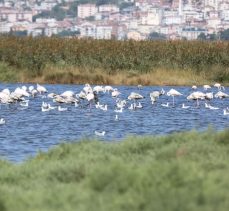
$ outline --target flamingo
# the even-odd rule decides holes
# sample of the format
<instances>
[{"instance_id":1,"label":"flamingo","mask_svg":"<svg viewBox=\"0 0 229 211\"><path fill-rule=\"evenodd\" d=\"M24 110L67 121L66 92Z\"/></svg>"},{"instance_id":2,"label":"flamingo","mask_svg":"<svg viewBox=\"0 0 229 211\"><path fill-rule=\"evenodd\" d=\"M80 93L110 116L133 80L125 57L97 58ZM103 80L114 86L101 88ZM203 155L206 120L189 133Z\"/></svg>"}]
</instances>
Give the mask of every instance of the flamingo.
<instances>
[{"instance_id":1,"label":"flamingo","mask_svg":"<svg viewBox=\"0 0 229 211\"><path fill-rule=\"evenodd\" d=\"M224 85L223 87L220 83L216 83L215 82L214 87L218 88L218 91L222 90L221 89L225 90Z\"/></svg>"},{"instance_id":2,"label":"flamingo","mask_svg":"<svg viewBox=\"0 0 229 211\"><path fill-rule=\"evenodd\" d=\"M203 85L204 90L211 89L211 86L207 85Z\"/></svg>"},{"instance_id":3,"label":"flamingo","mask_svg":"<svg viewBox=\"0 0 229 211\"><path fill-rule=\"evenodd\" d=\"M113 98L114 97L118 97L121 93L116 89L114 89L111 94Z\"/></svg>"},{"instance_id":4,"label":"flamingo","mask_svg":"<svg viewBox=\"0 0 229 211\"><path fill-rule=\"evenodd\" d=\"M221 91L220 91L215 94L215 98L221 98L219 99L224 98L225 98L229 97L229 95Z\"/></svg>"},{"instance_id":5,"label":"flamingo","mask_svg":"<svg viewBox=\"0 0 229 211\"><path fill-rule=\"evenodd\" d=\"M171 89L169 90L171 91L167 92L167 96L172 96L173 98L173 107L174 105L174 97L177 96L181 96L182 94L176 90L175 89Z\"/></svg>"},{"instance_id":6,"label":"flamingo","mask_svg":"<svg viewBox=\"0 0 229 211\"><path fill-rule=\"evenodd\" d=\"M199 99L205 99L205 95L206 96L203 92L197 91L192 93L186 98L189 100L197 100L197 108L199 105Z\"/></svg>"},{"instance_id":7,"label":"flamingo","mask_svg":"<svg viewBox=\"0 0 229 211\"><path fill-rule=\"evenodd\" d=\"M38 84L37 85L37 91L41 94L42 94L47 92L47 89L45 87Z\"/></svg>"}]
</instances>

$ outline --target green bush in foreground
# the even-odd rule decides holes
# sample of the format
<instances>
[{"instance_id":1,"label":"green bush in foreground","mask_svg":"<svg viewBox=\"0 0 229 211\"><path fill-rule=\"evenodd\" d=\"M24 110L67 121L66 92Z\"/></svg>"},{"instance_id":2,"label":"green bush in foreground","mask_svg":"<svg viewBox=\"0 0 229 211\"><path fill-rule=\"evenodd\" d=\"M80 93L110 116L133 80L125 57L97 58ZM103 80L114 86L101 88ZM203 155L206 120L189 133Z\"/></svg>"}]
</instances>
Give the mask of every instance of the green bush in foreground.
<instances>
[{"instance_id":1,"label":"green bush in foreground","mask_svg":"<svg viewBox=\"0 0 229 211\"><path fill-rule=\"evenodd\" d=\"M19 165L9 163L4 161L0 161L0 210L24 210L97 210L102 211L133 210L172 210L176 211L193 210L209 211L214 210L229 210L229 165L228 161L229 149L229 130L219 133L209 130L203 133L191 132L174 134L162 137L131 137L121 142L115 142L109 143L105 142L88 140L70 144L62 144L46 153L40 153L35 157Z\"/></svg>"}]
</instances>

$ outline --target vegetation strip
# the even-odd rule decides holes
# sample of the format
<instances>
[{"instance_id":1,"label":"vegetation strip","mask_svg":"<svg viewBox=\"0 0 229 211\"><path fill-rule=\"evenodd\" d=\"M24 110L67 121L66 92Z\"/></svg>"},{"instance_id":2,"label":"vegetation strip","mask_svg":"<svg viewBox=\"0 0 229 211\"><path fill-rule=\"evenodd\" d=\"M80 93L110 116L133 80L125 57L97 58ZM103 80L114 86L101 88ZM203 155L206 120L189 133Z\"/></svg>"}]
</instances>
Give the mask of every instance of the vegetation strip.
<instances>
[{"instance_id":1,"label":"vegetation strip","mask_svg":"<svg viewBox=\"0 0 229 211\"><path fill-rule=\"evenodd\" d=\"M163 74L166 74L177 79L184 78L183 85L208 81L213 82L222 82L227 83L229 80L229 42L183 41L122 41L108 40L66 39L53 37L51 38L38 38L24 37L26 38L2 36L0 39L0 61L2 65L6 65L14 69L17 76L17 80L24 82L28 82L36 80L37 82L70 83L83 83L87 80L104 84L110 82L114 84L121 84L126 82L126 78L135 78L125 83L131 84L141 82L145 85L156 84L156 80L150 79L161 70ZM165 78L162 77L157 80L162 84L174 85L174 82L167 80L168 76ZM3 74L3 80L9 82L10 77L5 77L5 73L0 69L0 80ZM142 80L142 75L149 80Z\"/></svg>"},{"instance_id":2,"label":"vegetation strip","mask_svg":"<svg viewBox=\"0 0 229 211\"><path fill-rule=\"evenodd\" d=\"M202 134L195 131L175 134L159 137L130 137L120 142L105 143L101 141L91 140L84 140L78 143L62 144L46 153L41 152L34 158L28 160L21 164L14 164L4 161L0 161L0 179L1 183L0 190L0 210L7 210L86 210L115 210L196 210L223 210L227 211L229 207L229 197L228 190L229 184L228 175L229 171L228 156L229 130L217 133L210 129Z\"/></svg>"}]
</instances>

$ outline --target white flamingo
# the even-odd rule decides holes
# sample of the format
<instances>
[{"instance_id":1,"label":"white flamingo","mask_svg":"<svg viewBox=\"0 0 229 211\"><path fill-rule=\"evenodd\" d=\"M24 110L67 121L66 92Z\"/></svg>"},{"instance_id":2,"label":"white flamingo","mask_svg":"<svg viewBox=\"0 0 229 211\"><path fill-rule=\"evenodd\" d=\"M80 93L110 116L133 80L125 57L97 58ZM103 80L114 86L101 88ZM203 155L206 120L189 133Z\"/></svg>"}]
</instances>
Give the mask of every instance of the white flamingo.
<instances>
[{"instance_id":1,"label":"white flamingo","mask_svg":"<svg viewBox=\"0 0 229 211\"><path fill-rule=\"evenodd\" d=\"M182 94L176 90L175 89L171 89L169 90L171 91L167 92L167 96L172 96L173 98L173 107L174 105L174 97L177 96L181 96Z\"/></svg>"},{"instance_id":2,"label":"white flamingo","mask_svg":"<svg viewBox=\"0 0 229 211\"><path fill-rule=\"evenodd\" d=\"M205 99L205 94L203 92L197 91L192 93L186 98L189 100L196 100L197 102L197 107L199 107L199 100L201 99Z\"/></svg>"},{"instance_id":3,"label":"white flamingo","mask_svg":"<svg viewBox=\"0 0 229 211\"><path fill-rule=\"evenodd\" d=\"M207 85L203 85L204 90L212 89L211 88L211 86Z\"/></svg>"},{"instance_id":4,"label":"white flamingo","mask_svg":"<svg viewBox=\"0 0 229 211\"><path fill-rule=\"evenodd\" d=\"M220 83L216 83L215 82L214 87L218 88L218 91L222 90L220 89L225 90L224 85L223 87Z\"/></svg>"},{"instance_id":5,"label":"white flamingo","mask_svg":"<svg viewBox=\"0 0 229 211\"><path fill-rule=\"evenodd\" d=\"M43 86L42 86L39 84L37 84L37 91L41 94L42 94L47 92L47 89Z\"/></svg>"}]
</instances>

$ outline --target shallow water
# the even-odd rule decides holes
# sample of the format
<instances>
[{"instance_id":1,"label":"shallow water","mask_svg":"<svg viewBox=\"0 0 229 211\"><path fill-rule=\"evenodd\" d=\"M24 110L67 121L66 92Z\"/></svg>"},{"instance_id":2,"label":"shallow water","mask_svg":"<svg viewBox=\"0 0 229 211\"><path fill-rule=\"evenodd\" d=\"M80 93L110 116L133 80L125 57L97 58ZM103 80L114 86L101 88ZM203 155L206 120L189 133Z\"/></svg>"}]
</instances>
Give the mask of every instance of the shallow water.
<instances>
[{"instance_id":1,"label":"shallow water","mask_svg":"<svg viewBox=\"0 0 229 211\"><path fill-rule=\"evenodd\" d=\"M6 119L6 125L0 125L0 157L11 161L18 162L36 154L39 150L46 151L51 147L65 141L67 142L76 141L86 137L95 137L95 131L106 131L105 136L101 138L108 141L120 140L127 135L149 135L168 134L174 132L184 131L192 129L196 129L200 131L207 129L210 124L219 131L229 126L229 115L223 115L223 109L229 106L229 98L225 99L214 99L209 103L213 106L221 108L217 110L210 110L205 108L204 101L200 101L200 107L196 108L195 102L186 100L186 96L192 92L190 87L163 87L166 92L170 89L174 88L184 95L175 97L175 107L162 107L160 103L172 102L172 98L164 95L159 98L157 103L152 105L149 97L149 93L156 90L160 91L162 87L144 87L138 91L137 86L116 86L121 93L120 99L126 99L129 94L133 91L141 94L146 97L140 101L144 108L133 111L133 110L124 109L123 113L115 113L115 100L108 94L99 94L100 103L108 104L108 111L103 111L94 107L90 110L88 106L84 103L80 107L75 107L74 104L70 105L60 105L63 107L68 107L67 111L61 112L54 110L47 112L41 112L41 107L42 101L49 102L53 105L57 105L51 99L38 97L30 98L29 107L25 109L18 104L12 105L1 105L0 113L0 117ZM78 94L84 86L76 85L45 85L49 92L54 92L60 94L67 90L71 90ZM19 86L32 84L0 84L0 90L8 88L12 91ZM182 102L191 106L189 109L181 109ZM115 114L118 114L119 120L115 121ZM217 88L212 88L213 93L217 92ZM224 92L229 93L228 86ZM201 87L198 91L203 91ZM129 101L127 107L131 104Z\"/></svg>"}]
</instances>

